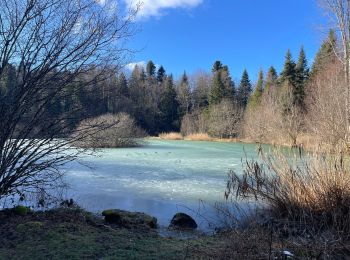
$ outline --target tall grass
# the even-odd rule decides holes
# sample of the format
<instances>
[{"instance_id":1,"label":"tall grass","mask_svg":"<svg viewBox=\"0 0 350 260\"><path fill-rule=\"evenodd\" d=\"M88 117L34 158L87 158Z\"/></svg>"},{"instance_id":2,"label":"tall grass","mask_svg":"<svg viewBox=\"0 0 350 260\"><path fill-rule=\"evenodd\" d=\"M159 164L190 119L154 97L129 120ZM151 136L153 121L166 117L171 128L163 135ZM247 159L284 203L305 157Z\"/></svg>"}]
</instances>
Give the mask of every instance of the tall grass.
<instances>
[{"instance_id":1,"label":"tall grass","mask_svg":"<svg viewBox=\"0 0 350 260\"><path fill-rule=\"evenodd\" d=\"M194 134L190 134L186 136L185 135L185 140L194 141L211 141L214 139L212 138L206 133L196 133Z\"/></svg>"},{"instance_id":2,"label":"tall grass","mask_svg":"<svg viewBox=\"0 0 350 260\"><path fill-rule=\"evenodd\" d=\"M166 140L183 140L183 136L179 133L174 132L170 132L168 133L163 133L159 134L159 138Z\"/></svg>"},{"instance_id":3,"label":"tall grass","mask_svg":"<svg viewBox=\"0 0 350 260\"><path fill-rule=\"evenodd\" d=\"M349 238L350 226L350 162L348 157L346 157L340 152L331 155L317 154L300 154L300 158L292 160L280 152L276 152L269 156L260 150L260 155L262 162L254 161L246 161L243 175L231 171L229 180L227 184L226 198L233 197L236 199L252 199L262 203L270 209L273 216L277 219L283 219L303 227L306 230L310 230L314 232L322 232L326 230L334 231L342 237Z\"/></svg>"}]
</instances>

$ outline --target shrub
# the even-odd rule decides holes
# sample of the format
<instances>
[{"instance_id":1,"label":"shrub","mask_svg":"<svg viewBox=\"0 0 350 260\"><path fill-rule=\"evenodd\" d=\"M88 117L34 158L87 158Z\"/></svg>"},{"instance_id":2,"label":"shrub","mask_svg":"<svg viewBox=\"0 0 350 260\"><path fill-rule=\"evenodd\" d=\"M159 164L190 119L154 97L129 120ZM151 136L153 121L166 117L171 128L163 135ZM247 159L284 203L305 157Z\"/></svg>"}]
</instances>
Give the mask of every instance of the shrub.
<instances>
[{"instance_id":1,"label":"shrub","mask_svg":"<svg viewBox=\"0 0 350 260\"><path fill-rule=\"evenodd\" d=\"M261 151L262 164L255 161L246 162L246 166L242 176L231 171L225 195L227 199L232 196L239 199L252 199L267 205L273 215L276 219L281 218L289 221L289 223L299 223L304 229L316 232L328 230L332 230L342 236L348 236L350 229L350 190L349 186L350 180L350 163L349 158L345 158L341 152L328 156L321 154L315 154L301 155L299 159L292 160L280 152L276 153L272 156L267 156Z\"/></svg>"},{"instance_id":2,"label":"shrub","mask_svg":"<svg viewBox=\"0 0 350 260\"><path fill-rule=\"evenodd\" d=\"M141 138L145 136L145 132L140 128L136 124L133 118L131 118L128 114L124 113L120 113L116 115L108 114L97 117L97 118L83 120L76 129L75 134L81 136L78 142L74 143L79 147L88 148L105 148L128 147L132 147L141 145Z\"/></svg>"}]
</instances>

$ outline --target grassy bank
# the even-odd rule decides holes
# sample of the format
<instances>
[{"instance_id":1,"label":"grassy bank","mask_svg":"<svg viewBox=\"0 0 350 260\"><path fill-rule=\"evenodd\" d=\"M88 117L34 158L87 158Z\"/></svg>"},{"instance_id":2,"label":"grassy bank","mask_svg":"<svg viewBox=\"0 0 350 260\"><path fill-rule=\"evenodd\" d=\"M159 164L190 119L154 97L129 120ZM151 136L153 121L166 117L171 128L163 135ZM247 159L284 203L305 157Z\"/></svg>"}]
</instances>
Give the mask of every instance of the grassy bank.
<instances>
[{"instance_id":1,"label":"grassy bank","mask_svg":"<svg viewBox=\"0 0 350 260\"><path fill-rule=\"evenodd\" d=\"M177 238L161 237L156 230L140 226L134 226L129 228L114 226L79 208L62 208L43 212L30 212L24 215L9 213L4 211L0 212L0 259L270 259L285 259L284 251L288 250L300 259L316 258L320 254L332 252L328 256L346 255L347 246L333 243L323 243L322 237L286 236L282 228L264 224L251 224L244 229L235 229L212 236L204 236L184 240Z\"/></svg>"}]
</instances>

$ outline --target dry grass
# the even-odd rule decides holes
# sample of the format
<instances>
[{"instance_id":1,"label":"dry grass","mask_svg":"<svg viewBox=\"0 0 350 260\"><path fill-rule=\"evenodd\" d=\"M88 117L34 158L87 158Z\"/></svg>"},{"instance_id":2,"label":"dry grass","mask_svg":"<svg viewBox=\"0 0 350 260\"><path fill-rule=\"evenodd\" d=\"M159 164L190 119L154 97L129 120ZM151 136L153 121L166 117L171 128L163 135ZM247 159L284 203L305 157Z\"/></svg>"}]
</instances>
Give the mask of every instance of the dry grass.
<instances>
[{"instance_id":1,"label":"dry grass","mask_svg":"<svg viewBox=\"0 0 350 260\"><path fill-rule=\"evenodd\" d=\"M213 141L213 137L212 139L207 133L195 133L197 134L192 134L185 136L185 138L183 139L190 141Z\"/></svg>"},{"instance_id":2,"label":"dry grass","mask_svg":"<svg viewBox=\"0 0 350 260\"><path fill-rule=\"evenodd\" d=\"M171 133L163 133L159 134L159 138L166 140L183 140L183 136L179 133L173 132L169 132Z\"/></svg>"},{"instance_id":3,"label":"dry grass","mask_svg":"<svg viewBox=\"0 0 350 260\"><path fill-rule=\"evenodd\" d=\"M319 154L312 154L302 155L300 152L300 157L293 160L279 152L271 156L267 156L262 152L260 153L263 163L259 163L255 161L246 162L246 167L242 175L232 172L227 188L226 197L232 196L236 198L253 199L265 203L271 210L273 216L277 219L282 219L294 224L297 223L299 229L304 229L315 234L329 230L343 238L349 239L350 225L350 165L349 158L344 157L342 153L329 155Z\"/></svg>"}]
</instances>

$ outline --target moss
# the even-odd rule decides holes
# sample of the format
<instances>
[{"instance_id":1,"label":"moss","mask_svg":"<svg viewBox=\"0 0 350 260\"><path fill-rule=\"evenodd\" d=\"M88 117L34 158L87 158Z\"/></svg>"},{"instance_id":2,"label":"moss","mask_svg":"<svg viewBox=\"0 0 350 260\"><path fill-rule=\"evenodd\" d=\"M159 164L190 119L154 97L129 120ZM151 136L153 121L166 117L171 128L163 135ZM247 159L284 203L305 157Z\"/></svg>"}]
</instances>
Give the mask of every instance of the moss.
<instances>
[{"instance_id":1,"label":"moss","mask_svg":"<svg viewBox=\"0 0 350 260\"><path fill-rule=\"evenodd\" d=\"M31 211L29 207L26 207L24 206L19 205L11 209L12 212L17 215L21 216L25 216L29 213L31 213Z\"/></svg>"},{"instance_id":2,"label":"moss","mask_svg":"<svg viewBox=\"0 0 350 260\"><path fill-rule=\"evenodd\" d=\"M136 228L142 226L146 226L152 228L157 228L157 220L155 217L148 215L144 213L136 212L131 212L115 209L110 209L103 211L102 214L105 218L106 222L120 225L121 226L129 228Z\"/></svg>"}]
</instances>

